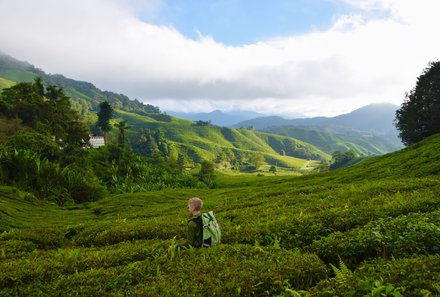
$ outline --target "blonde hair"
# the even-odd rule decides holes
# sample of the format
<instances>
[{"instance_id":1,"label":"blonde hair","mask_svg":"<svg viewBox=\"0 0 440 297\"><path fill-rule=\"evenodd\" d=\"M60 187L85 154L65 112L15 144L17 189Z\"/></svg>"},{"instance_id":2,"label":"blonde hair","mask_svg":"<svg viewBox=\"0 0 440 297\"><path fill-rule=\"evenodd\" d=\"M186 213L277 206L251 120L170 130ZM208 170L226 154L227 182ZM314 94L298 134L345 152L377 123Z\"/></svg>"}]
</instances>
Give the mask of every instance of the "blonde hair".
<instances>
[{"instance_id":1,"label":"blonde hair","mask_svg":"<svg viewBox=\"0 0 440 297\"><path fill-rule=\"evenodd\" d=\"M203 206L203 202L200 198L196 197L195 197L188 199L188 205L189 203L192 207L193 205L194 210L200 211Z\"/></svg>"}]
</instances>

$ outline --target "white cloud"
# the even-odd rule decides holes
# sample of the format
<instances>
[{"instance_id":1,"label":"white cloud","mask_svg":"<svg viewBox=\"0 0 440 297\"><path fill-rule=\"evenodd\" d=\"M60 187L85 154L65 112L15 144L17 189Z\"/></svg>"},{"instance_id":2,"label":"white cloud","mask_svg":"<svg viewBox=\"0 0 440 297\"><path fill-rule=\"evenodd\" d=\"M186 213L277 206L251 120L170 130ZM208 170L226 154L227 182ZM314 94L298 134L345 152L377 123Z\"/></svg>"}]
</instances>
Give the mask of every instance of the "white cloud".
<instances>
[{"instance_id":1,"label":"white cloud","mask_svg":"<svg viewBox=\"0 0 440 297\"><path fill-rule=\"evenodd\" d=\"M330 115L339 114L370 103L386 101L401 104L405 93L413 87L416 79L428 62L437 59L440 51L440 42L436 36L440 21L435 14L435 1L379 0L340 0L362 9L358 14L339 16L330 29L297 36L282 37L242 46L226 46L207 36L201 36L199 40L190 40L171 27L158 26L140 21L137 16L140 6L144 14L154 14L162 5L161 1L84 0L70 1L64 0L16 1L0 0L0 49L20 59L24 59L47 71L94 83L101 88L126 94L152 104L161 104L162 109L185 109L193 111L206 111L212 108L245 108L270 112L277 110L302 112L312 115L325 114ZM373 10L388 11L389 18L371 18L367 12Z\"/></svg>"}]
</instances>

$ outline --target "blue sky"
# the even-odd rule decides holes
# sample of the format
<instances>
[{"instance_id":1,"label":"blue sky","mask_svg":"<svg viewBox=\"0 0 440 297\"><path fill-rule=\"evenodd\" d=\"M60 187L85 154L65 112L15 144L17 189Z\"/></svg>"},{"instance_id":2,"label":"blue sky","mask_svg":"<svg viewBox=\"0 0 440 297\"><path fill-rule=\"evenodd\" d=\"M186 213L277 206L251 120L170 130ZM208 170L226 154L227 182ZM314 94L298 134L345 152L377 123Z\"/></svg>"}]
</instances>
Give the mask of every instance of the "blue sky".
<instances>
[{"instance_id":1,"label":"blue sky","mask_svg":"<svg viewBox=\"0 0 440 297\"><path fill-rule=\"evenodd\" d=\"M371 103L388 102L400 105L428 63L440 59L440 39L436 38L440 24L437 0L274 0L270 1L230 0L55 0L0 0L0 51L29 62L49 73L59 73L77 80L88 81L102 89L124 94L167 111L190 112L209 112L216 109L227 111L246 110L262 113L287 115L300 113L310 116L332 116L349 112Z\"/></svg>"},{"instance_id":2,"label":"blue sky","mask_svg":"<svg viewBox=\"0 0 440 297\"><path fill-rule=\"evenodd\" d=\"M340 2L328 0L275 0L271 1L255 0L224 0L220 1L194 0L167 0L162 3L160 8L154 16L148 15L141 16L143 19L161 25L175 26L181 33L190 38L197 39L199 34L211 36L217 41L229 45L237 45L250 44L275 37L306 33L315 30L325 29L331 26L335 16L350 13L356 13L356 8Z\"/></svg>"}]
</instances>

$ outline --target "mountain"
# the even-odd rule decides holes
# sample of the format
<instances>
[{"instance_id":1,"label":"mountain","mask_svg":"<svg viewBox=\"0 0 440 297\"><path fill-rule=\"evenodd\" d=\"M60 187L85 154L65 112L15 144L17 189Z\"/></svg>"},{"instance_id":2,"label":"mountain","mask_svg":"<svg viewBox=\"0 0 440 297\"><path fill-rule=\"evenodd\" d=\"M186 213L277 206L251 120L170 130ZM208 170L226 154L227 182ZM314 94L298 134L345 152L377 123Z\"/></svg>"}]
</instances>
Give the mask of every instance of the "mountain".
<instances>
[{"instance_id":1,"label":"mountain","mask_svg":"<svg viewBox=\"0 0 440 297\"><path fill-rule=\"evenodd\" d=\"M378 103L376 104L371 104L358 109L350 113L334 117L323 121L322 125L330 125L340 127L344 127L348 129L363 131L376 131L382 133L387 133L396 129L393 124L395 117L395 113L399 106L388 103Z\"/></svg>"},{"instance_id":2,"label":"mountain","mask_svg":"<svg viewBox=\"0 0 440 297\"><path fill-rule=\"evenodd\" d=\"M275 116L267 117L261 117L241 122L232 127L247 127L252 126L256 129L261 130L273 126L316 126L335 127L339 129L352 130L369 131L373 130L382 133L387 133L390 131L395 130L393 123L395 117L395 113L399 106L388 103L381 103L377 104L371 104L358 109L352 112L334 117L317 117L309 118L287 119Z\"/></svg>"},{"instance_id":3,"label":"mountain","mask_svg":"<svg viewBox=\"0 0 440 297\"><path fill-rule=\"evenodd\" d=\"M312 144L329 153L338 150L344 151L349 149L353 149L361 155L382 154L398 150L403 147L393 123L396 109L400 108L396 105L386 103L368 105L349 113L334 117L319 117L289 120L279 117L261 117L239 123L234 127L247 127L251 126L262 131L293 137Z\"/></svg>"},{"instance_id":4,"label":"mountain","mask_svg":"<svg viewBox=\"0 0 440 297\"><path fill-rule=\"evenodd\" d=\"M176 112L170 111L166 113L181 118L194 121L199 121L197 120L206 121L210 121L212 124L220 126L234 126L238 123L256 118L263 117L263 114L251 111L232 111L228 112L217 110L207 113L190 113ZM299 114L293 114L290 116L297 118L304 117L304 115L297 113Z\"/></svg>"}]
</instances>

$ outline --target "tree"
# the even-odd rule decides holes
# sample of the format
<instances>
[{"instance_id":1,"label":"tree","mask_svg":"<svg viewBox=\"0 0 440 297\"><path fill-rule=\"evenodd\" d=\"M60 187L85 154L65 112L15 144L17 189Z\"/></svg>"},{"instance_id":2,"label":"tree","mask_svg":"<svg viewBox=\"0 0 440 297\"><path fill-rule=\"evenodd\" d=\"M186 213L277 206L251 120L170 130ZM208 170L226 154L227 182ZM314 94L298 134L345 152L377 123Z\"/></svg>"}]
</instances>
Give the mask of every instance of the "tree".
<instances>
[{"instance_id":1,"label":"tree","mask_svg":"<svg viewBox=\"0 0 440 297\"><path fill-rule=\"evenodd\" d=\"M272 165L269 170L269 172L274 173L272 174L276 174L277 170L276 166Z\"/></svg>"},{"instance_id":2,"label":"tree","mask_svg":"<svg viewBox=\"0 0 440 297\"><path fill-rule=\"evenodd\" d=\"M215 185L215 180L216 176L215 171L215 167L213 163L205 160L201 162L201 166L199 174L199 180L204 183L210 187L214 187Z\"/></svg>"},{"instance_id":3,"label":"tree","mask_svg":"<svg viewBox=\"0 0 440 297\"><path fill-rule=\"evenodd\" d=\"M396 111L396 116L395 125L399 132L399 136L405 145L410 145L420 141L427 137L440 132L440 60L429 64L420 77L418 77L415 88L406 94L406 98L400 109Z\"/></svg>"},{"instance_id":4,"label":"tree","mask_svg":"<svg viewBox=\"0 0 440 297\"><path fill-rule=\"evenodd\" d=\"M180 171L183 171L185 168L185 160L183 155L179 153L178 155L177 162L177 166Z\"/></svg>"},{"instance_id":5,"label":"tree","mask_svg":"<svg viewBox=\"0 0 440 297\"><path fill-rule=\"evenodd\" d=\"M9 88L3 90L0 99L0 113L10 118L17 118L21 120L23 125L30 127L42 133L47 133L54 137L55 140L60 147L72 146L77 147L81 147L88 142L89 129L81 120L77 112L71 108L70 99L64 93L62 89L52 85L47 87L47 91L44 92L43 82L41 78L37 78L34 83L19 83Z\"/></svg>"},{"instance_id":6,"label":"tree","mask_svg":"<svg viewBox=\"0 0 440 297\"><path fill-rule=\"evenodd\" d=\"M127 125L127 123L124 119L114 126L119 130L118 140L118 144L121 146L125 146L127 143L126 135L125 134L126 130L129 130L131 127Z\"/></svg>"},{"instance_id":7,"label":"tree","mask_svg":"<svg viewBox=\"0 0 440 297\"><path fill-rule=\"evenodd\" d=\"M42 78L38 76L34 80L34 84L37 89L40 96L44 96L44 87Z\"/></svg>"},{"instance_id":8,"label":"tree","mask_svg":"<svg viewBox=\"0 0 440 297\"><path fill-rule=\"evenodd\" d=\"M328 169L333 170L342 167L358 157L357 153L352 149L351 149L346 152L336 151L332 154L332 163Z\"/></svg>"},{"instance_id":9,"label":"tree","mask_svg":"<svg viewBox=\"0 0 440 297\"><path fill-rule=\"evenodd\" d=\"M104 138L105 137L105 133L109 132L111 129L110 120L113 116L113 109L107 101L105 101L99 104L98 119L96 123L96 124L101 130L104 134Z\"/></svg>"},{"instance_id":10,"label":"tree","mask_svg":"<svg viewBox=\"0 0 440 297\"><path fill-rule=\"evenodd\" d=\"M263 155L264 154L258 153L252 153L249 158L249 162L255 166L255 169L259 169L259 167L263 164L265 159Z\"/></svg>"}]
</instances>

